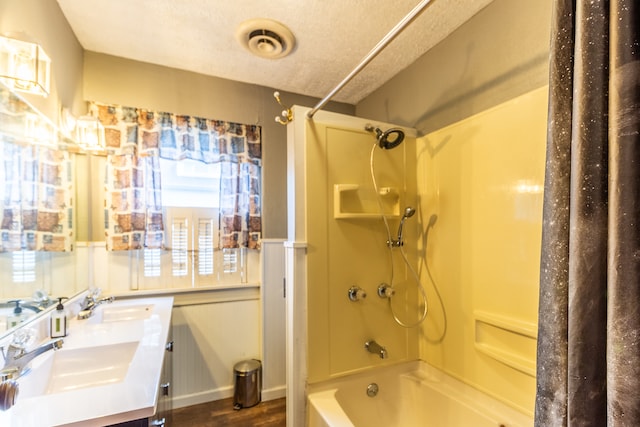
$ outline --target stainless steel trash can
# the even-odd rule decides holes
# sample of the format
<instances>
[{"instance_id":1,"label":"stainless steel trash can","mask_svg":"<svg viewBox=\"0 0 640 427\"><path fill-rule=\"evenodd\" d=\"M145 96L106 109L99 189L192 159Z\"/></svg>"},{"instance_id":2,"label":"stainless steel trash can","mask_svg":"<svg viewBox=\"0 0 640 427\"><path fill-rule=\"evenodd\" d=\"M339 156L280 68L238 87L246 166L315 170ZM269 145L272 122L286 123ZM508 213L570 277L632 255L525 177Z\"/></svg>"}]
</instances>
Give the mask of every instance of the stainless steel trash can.
<instances>
[{"instance_id":1,"label":"stainless steel trash can","mask_svg":"<svg viewBox=\"0 0 640 427\"><path fill-rule=\"evenodd\" d=\"M261 362L255 359L240 361L234 365L235 386L233 403L236 410L253 406L259 403L261 399L261 381L262 371Z\"/></svg>"}]
</instances>

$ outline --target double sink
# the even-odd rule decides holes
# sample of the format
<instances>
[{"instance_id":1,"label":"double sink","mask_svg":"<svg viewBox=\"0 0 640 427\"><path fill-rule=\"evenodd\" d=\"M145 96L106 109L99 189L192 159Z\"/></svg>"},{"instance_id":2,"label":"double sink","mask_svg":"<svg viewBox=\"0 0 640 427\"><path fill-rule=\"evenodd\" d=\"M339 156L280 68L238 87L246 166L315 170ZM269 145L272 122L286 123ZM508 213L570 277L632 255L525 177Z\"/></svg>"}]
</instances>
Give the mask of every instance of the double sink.
<instances>
[{"instance_id":1,"label":"double sink","mask_svg":"<svg viewBox=\"0 0 640 427\"><path fill-rule=\"evenodd\" d=\"M97 307L92 316L85 320L69 319L68 332L61 349L47 352L36 358L30 365L30 371L18 379L19 392L15 406L8 411L10 418L8 426L75 425L107 425L152 416L155 408L165 347L169 329L173 300L170 296L157 298L123 299ZM0 424L5 425L4 421L0 413ZM34 418L34 411L40 415Z\"/></svg>"}]
</instances>

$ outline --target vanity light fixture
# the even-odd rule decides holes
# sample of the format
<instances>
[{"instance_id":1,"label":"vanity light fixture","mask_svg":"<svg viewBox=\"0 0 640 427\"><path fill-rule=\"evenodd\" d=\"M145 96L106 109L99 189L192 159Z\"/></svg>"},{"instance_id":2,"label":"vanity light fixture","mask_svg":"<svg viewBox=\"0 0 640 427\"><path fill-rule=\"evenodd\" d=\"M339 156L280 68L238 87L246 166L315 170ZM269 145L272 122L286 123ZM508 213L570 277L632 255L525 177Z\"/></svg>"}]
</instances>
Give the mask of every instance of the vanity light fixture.
<instances>
[{"instance_id":1,"label":"vanity light fixture","mask_svg":"<svg viewBox=\"0 0 640 427\"><path fill-rule=\"evenodd\" d=\"M50 85L50 69L51 61L49 57L42 48L37 44L32 42L19 40L15 38L0 36L0 78L6 85L15 90L48 97Z\"/></svg>"},{"instance_id":2,"label":"vanity light fixture","mask_svg":"<svg viewBox=\"0 0 640 427\"><path fill-rule=\"evenodd\" d=\"M28 141L34 144L43 145L53 145L55 140L55 129L49 122L40 115L30 112L24 112L24 135Z\"/></svg>"},{"instance_id":3,"label":"vanity light fixture","mask_svg":"<svg viewBox=\"0 0 640 427\"><path fill-rule=\"evenodd\" d=\"M78 118L76 122L76 141L83 147L89 150L103 151L105 147L104 138L104 129L98 118L90 115L86 115Z\"/></svg>"}]
</instances>

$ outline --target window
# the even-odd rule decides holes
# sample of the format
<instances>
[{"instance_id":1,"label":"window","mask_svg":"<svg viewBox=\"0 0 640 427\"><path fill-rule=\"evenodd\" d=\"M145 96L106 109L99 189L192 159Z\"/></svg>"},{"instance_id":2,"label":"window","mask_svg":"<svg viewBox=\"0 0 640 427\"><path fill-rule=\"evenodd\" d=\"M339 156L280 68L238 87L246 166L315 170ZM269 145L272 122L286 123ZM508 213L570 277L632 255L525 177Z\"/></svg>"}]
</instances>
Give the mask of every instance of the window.
<instances>
[{"instance_id":1,"label":"window","mask_svg":"<svg viewBox=\"0 0 640 427\"><path fill-rule=\"evenodd\" d=\"M106 247L108 251L136 250L137 274L136 287L157 288L210 285L246 282L246 248L259 249L261 236L262 194L261 173L262 169L261 126L250 125L119 105L110 105L91 102L89 109L92 116L98 117L103 126L108 148L107 165L105 177L105 227Z\"/></svg>"},{"instance_id":2,"label":"window","mask_svg":"<svg viewBox=\"0 0 640 427\"><path fill-rule=\"evenodd\" d=\"M237 252L232 249L223 249L223 269L224 273L233 273L237 271L238 267L238 259Z\"/></svg>"},{"instance_id":3,"label":"window","mask_svg":"<svg viewBox=\"0 0 640 427\"><path fill-rule=\"evenodd\" d=\"M178 277L183 276L187 276L189 268L188 261L188 253L189 249L188 245L189 229L189 223L187 218L182 217L180 218L173 218L171 222L171 232L170 230L171 241L170 248L172 260L172 275Z\"/></svg>"},{"instance_id":4,"label":"window","mask_svg":"<svg viewBox=\"0 0 640 427\"><path fill-rule=\"evenodd\" d=\"M235 247L236 242L243 247L259 249L261 236L262 182L262 158L261 125L247 124L127 106L89 102L89 115L98 118L102 126L108 158L108 173L105 177L107 209L110 213L105 233L108 250L125 250L153 247L163 239L155 221L161 219L158 206L161 180L165 186L165 193L169 192L167 185L188 183L187 187L202 186L213 192L219 187L220 196L205 199L210 207L219 201L226 221L220 223L223 229L223 247ZM140 219L141 207L156 217L144 224L135 221L136 227L128 227L127 221ZM179 189L176 199L183 195L183 202L169 206L189 206L193 198ZM171 170L180 179L174 180L163 177ZM242 214L233 218L228 217L230 211Z\"/></svg>"},{"instance_id":5,"label":"window","mask_svg":"<svg viewBox=\"0 0 640 427\"><path fill-rule=\"evenodd\" d=\"M188 159L177 161L160 158L162 197L163 206L206 208L219 208L220 163L208 164Z\"/></svg>"},{"instance_id":6,"label":"window","mask_svg":"<svg viewBox=\"0 0 640 427\"><path fill-rule=\"evenodd\" d=\"M146 249L144 252L144 260L143 258L144 266L144 277L161 277L161 249L151 248L153 249Z\"/></svg>"},{"instance_id":7,"label":"window","mask_svg":"<svg viewBox=\"0 0 640 427\"><path fill-rule=\"evenodd\" d=\"M12 251L13 281L15 283L31 283L36 281L36 256L35 251Z\"/></svg>"},{"instance_id":8,"label":"window","mask_svg":"<svg viewBox=\"0 0 640 427\"><path fill-rule=\"evenodd\" d=\"M165 240L165 249L143 249L144 278L141 278L143 287L158 287L153 278L163 278L163 285L170 283L171 288L214 286L219 284L246 283L246 248L232 248L218 249L219 231L218 223L219 218L217 182L220 172L219 164L206 164L190 160L176 161L161 159L162 200L164 211L166 233ZM143 286L146 281L149 286Z\"/></svg>"},{"instance_id":9,"label":"window","mask_svg":"<svg viewBox=\"0 0 640 427\"><path fill-rule=\"evenodd\" d=\"M214 221L209 218L199 218L197 235L198 233L198 274L201 276L206 276L213 275L214 271L213 261L214 255Z\"/></svg>"}]
</instances>

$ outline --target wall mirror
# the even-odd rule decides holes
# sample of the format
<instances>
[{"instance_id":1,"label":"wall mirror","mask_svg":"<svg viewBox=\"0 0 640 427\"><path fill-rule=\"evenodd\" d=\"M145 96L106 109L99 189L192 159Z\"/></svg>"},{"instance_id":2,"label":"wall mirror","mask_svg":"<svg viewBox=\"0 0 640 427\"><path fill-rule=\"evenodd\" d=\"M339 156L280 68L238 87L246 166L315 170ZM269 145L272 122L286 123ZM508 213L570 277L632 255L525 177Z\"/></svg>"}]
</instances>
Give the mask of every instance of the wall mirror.
<instances>
[{"instance_id":1,"label":"wall mirror","mask_svg":"<svg viewBox=\"0 0 640 427\"><path fill-rule=\"evenodd\" d=\"M90 188L87 178L90 173L91 154L83 151L71 136L60 129L19 95L0 82L0 200L2 204L0 230L0 337L6 335L17 325L53 308L59 297L71 297L88 287L90 249L87 210ZM76 185L81 178L84 185Z\"/></svg>"}]
</instances>

